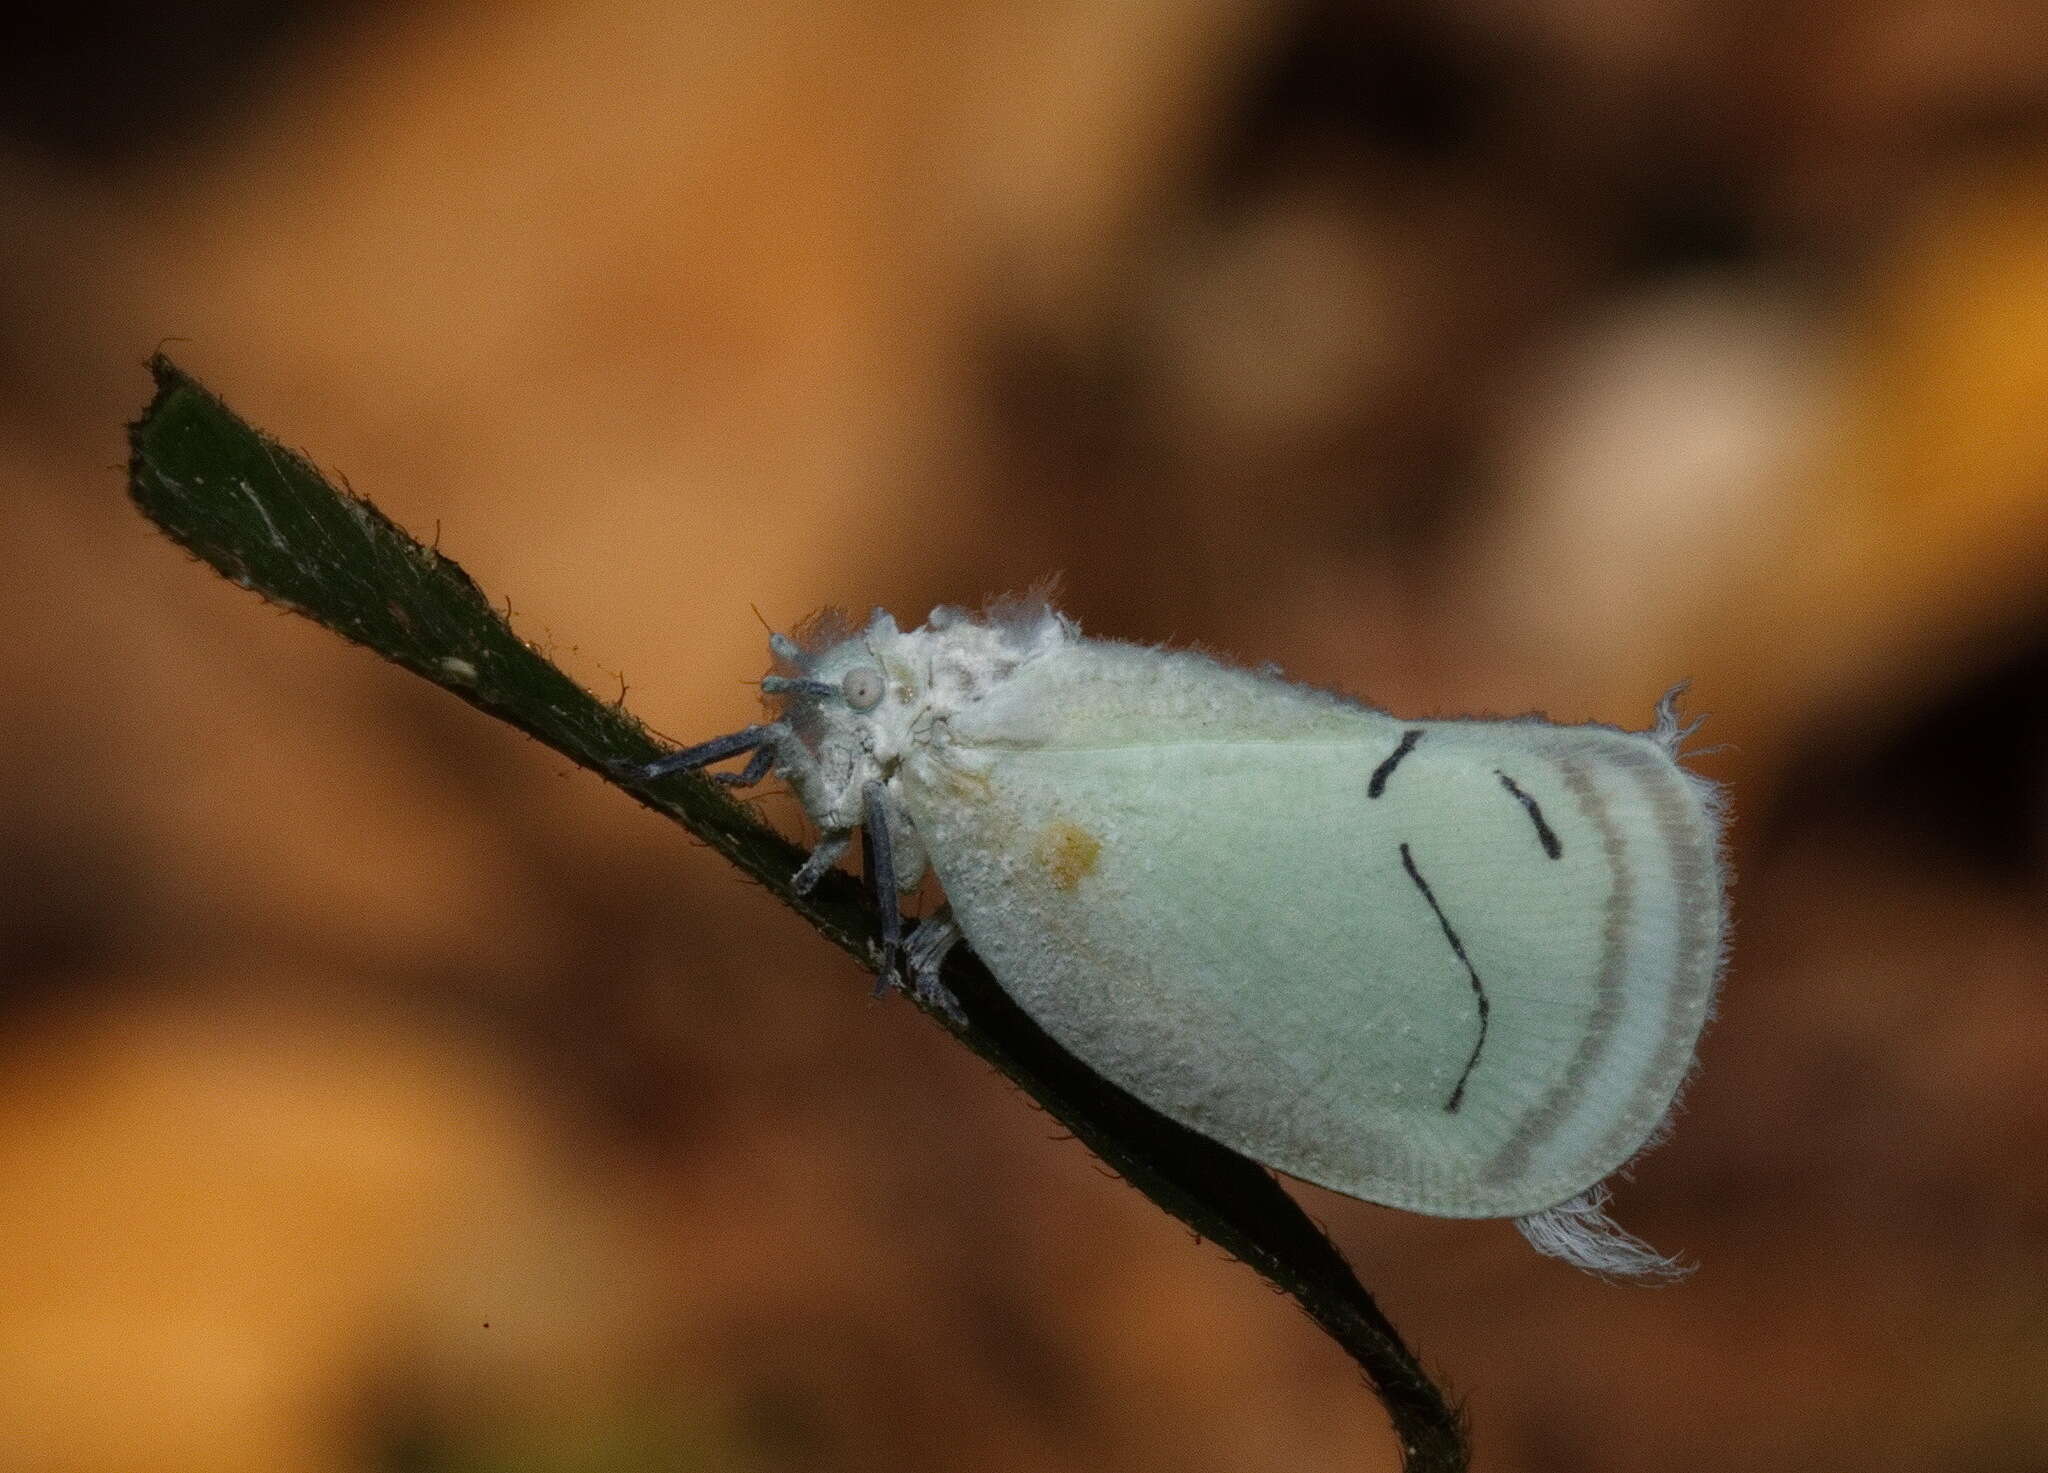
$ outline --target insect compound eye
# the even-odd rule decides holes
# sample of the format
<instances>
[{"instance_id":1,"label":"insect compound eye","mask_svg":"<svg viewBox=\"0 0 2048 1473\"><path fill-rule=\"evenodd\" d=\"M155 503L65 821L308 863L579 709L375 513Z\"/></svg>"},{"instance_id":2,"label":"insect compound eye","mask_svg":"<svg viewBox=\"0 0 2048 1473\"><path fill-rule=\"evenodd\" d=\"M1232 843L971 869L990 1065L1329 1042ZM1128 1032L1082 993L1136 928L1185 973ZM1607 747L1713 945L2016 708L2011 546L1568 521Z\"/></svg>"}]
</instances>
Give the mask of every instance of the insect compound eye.
<instances>
[{"instance_id":1,"label":"insect compound eye","mask_svg":"<svg viewBox=\"0 0 2048 1473\"><path fill-rule=\"evenodd\" d=\"M847 672L842 682L842 693L851 708L858 712L869 711L879 704L885 692L886 684L883 673L871 667L859 667Z\"/></svg>"}]
</instances>

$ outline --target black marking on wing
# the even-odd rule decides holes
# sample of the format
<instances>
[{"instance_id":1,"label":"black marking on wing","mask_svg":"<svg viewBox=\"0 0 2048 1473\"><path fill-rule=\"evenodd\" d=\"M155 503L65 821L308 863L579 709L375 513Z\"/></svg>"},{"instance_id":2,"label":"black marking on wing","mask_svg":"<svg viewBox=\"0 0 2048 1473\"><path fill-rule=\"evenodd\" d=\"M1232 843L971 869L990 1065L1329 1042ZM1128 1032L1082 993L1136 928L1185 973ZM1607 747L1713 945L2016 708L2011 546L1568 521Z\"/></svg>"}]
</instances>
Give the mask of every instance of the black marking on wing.
<instances>
[{"instance_id":1,"label":"black marking on wing","mask_svg":"<svg viewBox=\"0 0 2048 1473\"><path fill-rule=\"evenodd\" d=\"M1496 774L1505 788L1526 810L1536 830L1538 838L1547 856L1553 860L1560 858L1562 850L1560 839L1548 824L1536 799L1518 786L1513 779L1497 769Z\"/></svg>"},{"instance_id":2,"label":"black marking on wing","mask_svg":"<svg viewBox=\"0 0 2048 1473\"><path fill-rule=\"evenodd\" d=\"M1368 788L1368 799L1377 799L1381 797L1388 779L1394 770L1415 746L1423 732L1420 728L1405 731L1395 750L1377 766L1370 778Z\"/></svg>"},{"instance_id":3,"label":"black marking on wing","mask_svg":"<svg viewBox=\"0 0 2048 1473\"><path fill-rule=\"evenodd\" d=\"M1445 1113L1455 1113L1460 1107L1467 1083L1479 1060L1486 1039L1490 1014L1490 1003L1483 983L1472 964L1459 937L1415 863L1409 845L1404 842L1399 848L1405 870L1435 915L1453 952L1465 968L1476 999L1479 1021L1478 1037L1444 1107Z\"/></svg>"}]
</instances>

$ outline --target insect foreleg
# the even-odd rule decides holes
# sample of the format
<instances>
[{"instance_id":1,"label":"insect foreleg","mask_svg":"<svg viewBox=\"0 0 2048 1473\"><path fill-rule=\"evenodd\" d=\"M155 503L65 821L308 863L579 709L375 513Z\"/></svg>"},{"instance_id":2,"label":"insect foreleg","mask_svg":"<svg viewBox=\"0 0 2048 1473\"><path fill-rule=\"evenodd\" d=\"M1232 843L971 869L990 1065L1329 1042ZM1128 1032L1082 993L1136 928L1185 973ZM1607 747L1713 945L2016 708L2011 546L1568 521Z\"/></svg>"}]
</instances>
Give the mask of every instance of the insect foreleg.
<instances>
[{"instance_id":1,"label":"insect foreleg","mask_svg":"<svg viewBox=\"0 0 2048 1473\"><path fill-rule=\"evenodd\" d=\"M744 768L738 773L725 772L713 774L713 780L723 785L737 787L752 786L767 777L777 761L779 749L772 743L763 743L754 753Z\"/></svg>"},{"instance_id":2,"label":"insect foreleg","mask_svg":"<svg viewBox=\"0 0 2048 1473\"><path fill-rule=\"evenodd\" d=\"M679 749L647 763L625 768L627 775L639 781L651 781L679 772L697 770L722 760L749 752L756 753L739 775L720 775L720 780L735 783L758 782L771 770L789 734L789 728L780 722L753 726L691 747Z\"/></svg>"}]
</instances>

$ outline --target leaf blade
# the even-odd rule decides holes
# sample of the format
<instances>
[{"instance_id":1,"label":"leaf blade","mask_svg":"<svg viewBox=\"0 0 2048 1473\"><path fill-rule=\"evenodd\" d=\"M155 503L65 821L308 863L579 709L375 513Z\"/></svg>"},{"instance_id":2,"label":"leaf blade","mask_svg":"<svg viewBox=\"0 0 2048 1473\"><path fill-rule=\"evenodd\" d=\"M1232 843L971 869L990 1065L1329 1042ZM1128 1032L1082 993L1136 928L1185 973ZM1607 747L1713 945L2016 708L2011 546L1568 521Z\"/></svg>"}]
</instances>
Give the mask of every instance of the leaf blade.
<instances>
[{"instance_id":1,"label":"leaf blade","mask_svg":"<svg viewBox=\"0 0 2048 1473\"><path fill-rule=\"evenodd\" d=\"M161 353L150 362L157 393L131 430L130 493L138 508L176 542L231 580L401 665L596 772L710 844L869 969L875 965L876 921L854 881L834 871L809 896L795 896L787 884L804 853L695 773L644 783L620 774L663 750L646 728L618 704L601 702L521 637L458 563L415 540L354 491L335 487L306 459L253 428ZM963 1006L964 1022L930 1014L1047 1109L1112 1168L1153 1201L1287 1292L1363 1369L1392 1421L1406 1468L1422 1473L1468 1466L1463 1417L1425 1373L1330 1240L1264 1168L1176 1124L1096 1075L1035 1026L964 947L948 963L945 981Z\"/></svg>"}]
</instances>

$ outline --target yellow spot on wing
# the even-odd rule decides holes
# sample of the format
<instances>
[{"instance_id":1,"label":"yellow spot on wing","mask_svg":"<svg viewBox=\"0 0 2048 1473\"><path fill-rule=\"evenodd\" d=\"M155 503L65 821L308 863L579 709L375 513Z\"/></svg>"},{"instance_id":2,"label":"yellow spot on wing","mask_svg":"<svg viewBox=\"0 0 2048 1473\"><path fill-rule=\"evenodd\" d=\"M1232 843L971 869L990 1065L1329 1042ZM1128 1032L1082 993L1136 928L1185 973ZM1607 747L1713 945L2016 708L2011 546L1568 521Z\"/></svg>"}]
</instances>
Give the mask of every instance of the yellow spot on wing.
<instances>
[{"instance_id":1,"label":"yellow spot on wing","mask_svg":"<svg viewBox=\"0 0 2048 1473\"><path fill-rule=\"evenodd\" d=\"M1087 831L1068 821L1056 819L1041 832L1034 847L1034 855L1056 888L1064 892L1072 892L1096 868L1101 850L1101 842Z\"/></svg>"}]
</instances>

